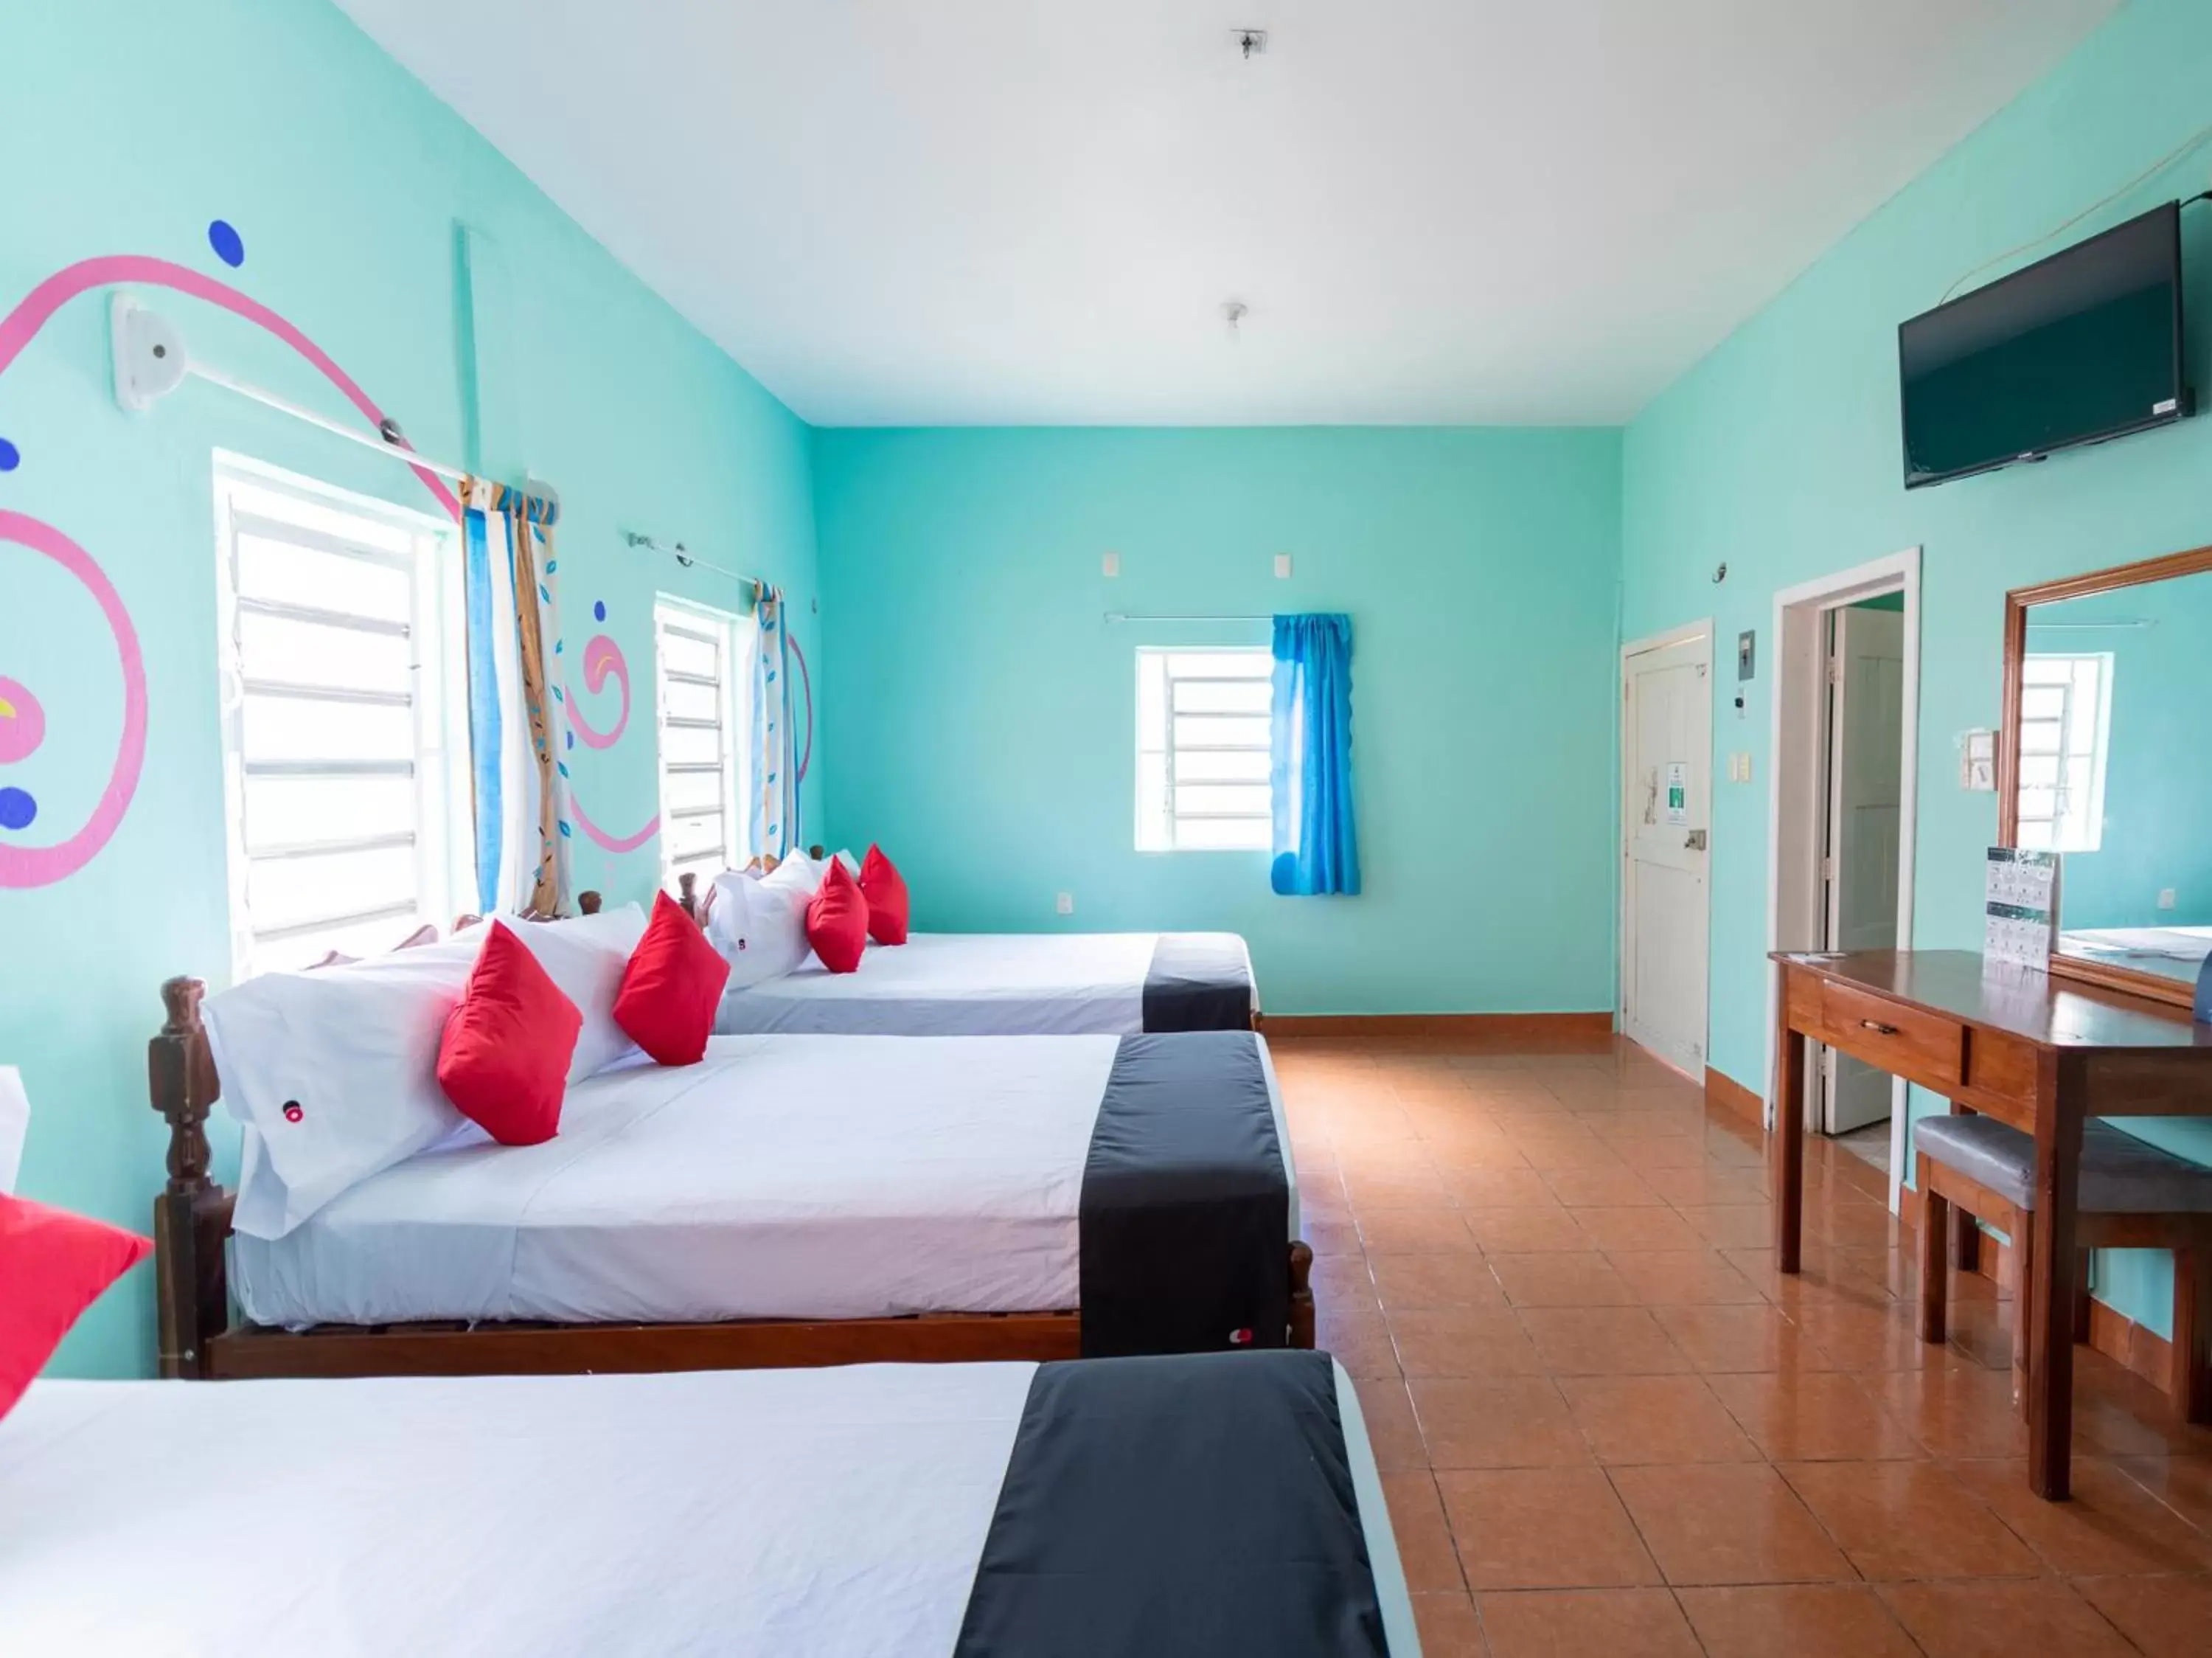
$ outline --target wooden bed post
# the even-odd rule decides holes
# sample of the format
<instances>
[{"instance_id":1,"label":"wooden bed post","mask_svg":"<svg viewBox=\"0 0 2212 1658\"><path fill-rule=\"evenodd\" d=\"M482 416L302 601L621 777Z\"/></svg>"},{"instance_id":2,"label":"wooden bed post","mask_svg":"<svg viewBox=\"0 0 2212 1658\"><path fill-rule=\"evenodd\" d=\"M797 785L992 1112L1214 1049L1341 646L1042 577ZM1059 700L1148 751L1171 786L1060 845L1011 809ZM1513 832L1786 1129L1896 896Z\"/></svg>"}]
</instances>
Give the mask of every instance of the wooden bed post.
<instances>
[{"instance_id":1,"label":"wooden bed post","mask_svg":"<svg viewBox=\"0 0 2212 1658\"><path fill-rule=\"evenodd\" d=\"M587 889L578 894L578 907L580 915L589 916L599 914L601 907L602 896L599 891Z\"/></svg>"},{"instance_id":2,"label":"wooden bed post","mask_svg":"<svg viewBox=\"0 0 2212 1658\"><path fill-rule=\"evenodd\" d=\"M696 890L696 872L684 872L678 875L679 894L678 903L686 915L703 925L703 917L700 911Z\"/></svg>"},{"instance_id":3,"label":"wooden bed post","mask_svg":"<svg viewBox=\"0 0 2212 1658\"><path fill-rule=\"evenodd\" d=\"M204 1126L220 1086L198 1009L206 987L199 979L180 977L166 981L161 989L167 1021L149 1047L149 1090L153 1106L170 1125L167 1185L155 1204L159 1375L165 1379L197 1379L206 1374L207 1341L227 1328L228 1312L223 1243L229 1229L232 1199L209 1175L210 1149Z\"/></svg>"},{"instance_id":4,"label":"wooden bed post","mask_svg":"<svg viewBox=\"0 0 2212 1658\"><path fill-rule=\"evenodd\" d=\"M1300 1240L1289 1245L1290 1290L1289 1343L1293 1349L1312 1350L1316 1344L1316 1304L1310 1279L1315 1254L1310 1245Z\"/></svg>"}]
</instances>

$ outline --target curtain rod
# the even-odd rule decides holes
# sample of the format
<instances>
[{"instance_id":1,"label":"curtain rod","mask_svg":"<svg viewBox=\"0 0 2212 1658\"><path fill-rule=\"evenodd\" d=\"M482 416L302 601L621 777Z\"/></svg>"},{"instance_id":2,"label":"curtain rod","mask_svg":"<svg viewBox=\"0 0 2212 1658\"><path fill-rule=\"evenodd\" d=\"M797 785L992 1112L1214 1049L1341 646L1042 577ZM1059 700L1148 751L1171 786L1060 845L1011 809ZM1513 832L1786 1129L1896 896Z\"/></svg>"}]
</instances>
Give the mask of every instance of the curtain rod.
<instances>
[{"instance_id":1,"label":"curtain rod","mask_svg":"<svg viewBox=\"0 0 2212 1658\"><path fill-rule=\"evenodd\" d=\"M1103 613L1106 624L1138 623L1257 623L1273 621L1273 613L1243 613L1194 614L1121 613L1109 611Z\"/></svg>"},{"instance_id":2,"label":"curtain rod","mask_svg":"<svg viewBox=\"0 0 2212 1658\"><path fill-rule=\"evenodd\" d=\"M197 363L188 363L183 373L366 448L398 459L409 466L461 483L489 480L462 467L423 454L407 446L398 423L387 418L382 429L371 435L252 384ZM520 492L526 501L558 511L558 491L541 481L534 480Z\"/></svg>"},{"instance_id":3,"label":"curtain rod","mask_svg":"<svg viewBox=\"0 0 2212 1658\"><path fill-rule=\"evenodd\" d=\"M334 436L453 480L465 482L473 475L465 469L427 456L379 434L368 433L194 361L186 366L185 374L320 429ZM396 422L386 422L388 430L396 436L399 430Z\"/></svg>"},{"instance_id":4,"label":"curtain rod","mask_svg":"<svg viewBox=\"0 0 2212 1658\"><path fill-rule=\"evenodd\" d=\"M630 547L663 554L673 558L684 567L703 570L741 584L765 588L769 585L761 578L739 573L699 558L689 551L684 543L663 544L651 536L634 532L624 532L624 540Z\"/></svg>"}]
</instances>

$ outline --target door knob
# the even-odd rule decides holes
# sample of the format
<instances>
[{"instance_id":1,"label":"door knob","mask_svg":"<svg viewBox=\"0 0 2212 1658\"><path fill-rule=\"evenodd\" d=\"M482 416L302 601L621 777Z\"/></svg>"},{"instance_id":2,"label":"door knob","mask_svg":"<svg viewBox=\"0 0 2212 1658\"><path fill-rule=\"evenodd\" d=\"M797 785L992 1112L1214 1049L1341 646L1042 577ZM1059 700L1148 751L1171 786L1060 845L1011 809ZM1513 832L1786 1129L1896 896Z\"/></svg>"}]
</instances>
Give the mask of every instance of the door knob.
<instances>
[{"instance_id":1,"label":"door knob","mask_svg":"<svg viewBox=\"0 0 2212 1658\"><path fill-rule=\"evenodd\" d=\"M1685 850L1705 850L1707 844L1707 831L1701 828L1689 831L1686 838Z\"/></svg>"}]
</instances>

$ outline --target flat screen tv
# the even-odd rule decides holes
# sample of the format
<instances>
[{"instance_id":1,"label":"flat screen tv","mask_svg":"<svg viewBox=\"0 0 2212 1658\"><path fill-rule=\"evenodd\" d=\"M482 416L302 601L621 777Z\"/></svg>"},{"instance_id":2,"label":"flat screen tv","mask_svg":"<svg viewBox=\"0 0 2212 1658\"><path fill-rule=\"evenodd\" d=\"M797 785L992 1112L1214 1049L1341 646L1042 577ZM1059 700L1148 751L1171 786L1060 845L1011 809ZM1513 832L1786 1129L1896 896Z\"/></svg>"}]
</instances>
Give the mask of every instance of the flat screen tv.
<instances>
[{"instance_id":1,"label":"flat screen tv","mask_svg":"<svg viewBox=\"0 0 2212 1658\"><path fill-rule=\"evenodd\" d=\"M2179 420L2194 411L2185 375L2179 205L2171 203L1900 325L1899 350L1905 485L1909 488L1936 484Z\"/></svg>"}]
</instances>

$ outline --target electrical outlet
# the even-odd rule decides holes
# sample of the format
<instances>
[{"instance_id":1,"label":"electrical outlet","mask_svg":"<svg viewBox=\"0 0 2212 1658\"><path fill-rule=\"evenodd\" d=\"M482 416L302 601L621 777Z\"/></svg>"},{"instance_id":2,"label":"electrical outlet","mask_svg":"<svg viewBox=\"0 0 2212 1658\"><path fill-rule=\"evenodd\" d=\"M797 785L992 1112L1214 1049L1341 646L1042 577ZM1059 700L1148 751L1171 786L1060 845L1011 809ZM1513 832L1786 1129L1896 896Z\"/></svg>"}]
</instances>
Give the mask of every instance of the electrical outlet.
<instances>
[{"instance_id":1,"label":"electrical outlet","mask_svg":"<svg viewBox=\"0 0 2212 1658\"><path fill-rule=\"evenodd\" d=\"M2157 908L2161 911L2170 911L2177 906L2177 889L2169 887L2160 890L2157 899Z\"/></svg>"},{"instance_id":2,"label":"electrical outlet","mask_svg":"<svg viewBox=\"0 0 2212 1658\"><path fill-rule=\"evenodd\" d=\"M1273 574L1279 579L1289 579L1292 573L1292 557L1287 553L1279 553L1273 557Z\"/></svg>"},{"instance_id":3,"label":"electrical outlet","mask_svg":"<svg viewBox=\"0 0 2212 1658\"><path fill-rule=\"evenodd\" d=\"M1102 574L1108 578L1117 578L1121 572L1121 556L1118 552L1109 551L1103 554L1102 559Z\"/></svg>"},{"instance_id":4,"label":"electrical outlet","mask_svg":"<svg viewBox=\"0 0 2212 1658\"><path fill-rule=\"evenodd\" d=\"M1729 753L1728 777L1730 783L1750 783L1753 778L1753 755L1746 750Z\"/></svg>"},{"instance_id":5,"label":"electrical outlet","mask_svg":"<svg viewBox=\"0 0 2212 1658\"><path fill-rule=\"evenodd\" d=\"M1074 901L1072 893L1061 892L1057 894L1055 906L1056 911L1059 915L1065 916L1072 915L1074 911Z\"/></svg>"}]
</instances>

